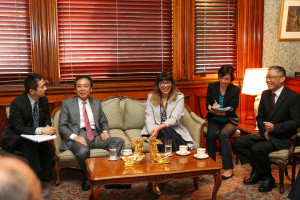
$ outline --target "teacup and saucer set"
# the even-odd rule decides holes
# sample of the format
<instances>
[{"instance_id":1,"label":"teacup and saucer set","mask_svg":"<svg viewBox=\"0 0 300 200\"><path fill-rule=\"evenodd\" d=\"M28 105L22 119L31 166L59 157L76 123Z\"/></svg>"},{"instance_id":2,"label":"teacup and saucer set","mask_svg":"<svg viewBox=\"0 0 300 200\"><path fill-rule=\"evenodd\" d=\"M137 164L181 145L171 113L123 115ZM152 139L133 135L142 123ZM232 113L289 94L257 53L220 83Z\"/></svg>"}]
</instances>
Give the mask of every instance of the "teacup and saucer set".
<instances>
[{"instance_id":1,"label":"teacup and saucer set","mask_svg":"<svg viewBox=\"0 0 300 200\"><path fill-rule=\"evenodd\" d=\"M128 156L133 155L133 151L130 149L123 149L121 152L123 156ZM121 155L121 159L124 159L122 157Z\"/></svg>"},{"instance_id":2,"label":"teacup and saucer set","mask_svg":"<svg viewBox=\"0 0 300 200\"><path fill-rule=\"evenodd\" d=\"M205 159L209 157L207 153L206 155L206 149L204 148L197 148L197 154L194 154L194 158L199 159Z\"/></svg>"},{"instance_id":3,"label":"teacup and saucer set","mask_svg":"<svg viewBox=\"0 0 300 200\"><path fill-rule=\"evenodd\" d=\"M181 156L185 156L190 155L190 153L192 152L188 151L188 146L186 145L180 145L179 147L179 151L176 151L176 154Z\"/></svg>"}]
</instances>

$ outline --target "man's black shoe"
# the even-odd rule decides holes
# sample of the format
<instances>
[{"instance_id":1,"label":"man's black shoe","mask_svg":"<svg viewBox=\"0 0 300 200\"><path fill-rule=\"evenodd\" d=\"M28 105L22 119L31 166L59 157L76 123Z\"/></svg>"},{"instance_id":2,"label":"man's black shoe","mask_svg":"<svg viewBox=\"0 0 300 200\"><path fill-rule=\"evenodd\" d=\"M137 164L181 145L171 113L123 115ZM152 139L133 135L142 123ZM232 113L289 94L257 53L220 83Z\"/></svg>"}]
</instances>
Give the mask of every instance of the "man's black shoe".
<instances>
[{"instance_id":1,"label":"man's black shoe","mask_svg":"<svg viewBox=\"0 0 300 200\"><path fill-rule=\"evenodd\" d=\"M263 181L263 182L259 188L259 192L268 192L272 190L272 189L276 187L276 184L274 178L271 176L267 176Z\"/></svg>"},{"instance_id":2,"label":"man's black shoe","mask_svg":"<svg viewBox=\"0 0 300 200\"><path fill-rule=\"evenodd\" d=\"M246 185L251 185L255 184L259 181L262 181L263 179L263 177L258 175L256 171L252 171L250 175L250 178L248 179L243 180L243 183Z\"/></svg>"},{"instance_id":3,"label":"man's black shoe","mask_svg":"<svg viewBox=\"0 0 300 200\"><path fill-rule=\"evenodd\" d=\"M88 191L90 189L90 185L87 179L84 179L82 185L82 190L84 191Z\"/></svg>"},{"instance_id":4,"label":"man's black shoe","mask_svg":"<svg viewBox=\"0 0 300 200\"><path fill-rule=\"evenodd\" d=\"M105 185L105 188L108 189L130 189L131 188L131 184L108 184L110 185Z\"/></svg>"}]
</instances>

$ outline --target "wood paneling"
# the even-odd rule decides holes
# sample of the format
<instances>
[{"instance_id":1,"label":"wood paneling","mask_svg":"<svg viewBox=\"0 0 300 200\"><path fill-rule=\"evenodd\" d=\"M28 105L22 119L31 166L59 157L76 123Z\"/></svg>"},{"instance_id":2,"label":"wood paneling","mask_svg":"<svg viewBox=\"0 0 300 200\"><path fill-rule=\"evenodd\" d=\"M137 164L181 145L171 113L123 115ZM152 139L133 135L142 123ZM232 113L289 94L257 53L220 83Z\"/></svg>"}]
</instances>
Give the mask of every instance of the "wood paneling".
<instances>
[{"instance_id":1,"label":"wood paneling","mask_svg":"<svg viewBox=\"0 0 300 200\"><path fill-rule=\"evenodd\" d=\"M56 0L42 0L44 1L36 0L31 0L30 6L31 16L31 29L32 39L31 37L32 45L32 60L33 72L40 73L46 81L56 85L59 83L59 66L58 57L57 24L57 13Z\"/></svg>"},{"instance_id":2,"label":"wood paneling","mask_svg":"<svg viewBox=\"0 0 300 200\"><path fill-rule=\"evenodd\" d=\"M48 82L47 86L48 88L47 96L54 107L60 105L61 101L74 95L74 88L72 84L63 85L59 83L59 68L57 38L57 15L56 0L31 0L31 4L30 8L31 12L32 48L32 56L34 72L41 73ZM193 59L194 45L193 41L194 27L193 1L174 0L174 21L173 38L174 44L173 48L174 58L173 62L174 78L178 87L186 96L186 101L192 110L199 114L206 115L205 101L206 91L208 83L217 81L216 75L212 76L202 77L194 75L194 63ZM264 1L260 0L239 0L238 47L238 64L237 77L235 84L241 87L245 69L247 68L262 67L263 23ZM153 82L133 82L116 82L104 84L95 84L92 95L95 98L102 99L119 94L130 96L140 99L146 99L148 93L152 90ZM244 123L254 118L253 107L254 97L245 95L241 95L239 111L242 122ZM23 86L0 86L0 105L10 104L13 99L24 91ZM291 87L296 88L300 81L287 80ZM5 123L0 111L1 119L1 126Z\"/></svg>"},{"instance_id":3,"label":"wood paneling","mask_svg":"<svg viewBox=\"0 0 300 200\"><path fill-rule=\"evenodd\" d=\"M262 66L263 37L264 6L264 1L258 0L240 0L239 3L239 23L238 54L238 71L237 75L239 80L243 80L246 68L261 68ZM254 118L253 103L254 105L254 98L255 97L241 94L240 103L241 101L240 112L241 122L244 123L253 122Z\"/></svg>"}]
</instances>

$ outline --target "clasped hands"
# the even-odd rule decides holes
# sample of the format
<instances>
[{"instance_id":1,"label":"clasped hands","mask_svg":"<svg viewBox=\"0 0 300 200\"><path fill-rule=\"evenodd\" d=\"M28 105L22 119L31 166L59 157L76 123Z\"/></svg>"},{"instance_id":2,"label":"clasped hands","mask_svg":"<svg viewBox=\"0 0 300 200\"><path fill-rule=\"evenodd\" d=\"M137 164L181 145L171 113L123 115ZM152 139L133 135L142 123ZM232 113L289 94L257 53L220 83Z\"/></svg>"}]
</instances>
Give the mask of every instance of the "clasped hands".
<instances>
[{"instance_id":1,"label":"clasped hands","mask_svg":"<svg viewBox=\"0 0 300 200\"><path fill-rule=\"evenodd\" d=\"M74 139L74 141L78 142L84 145L85 146L87 146L87 143L84 137L78 136L77 135ZM101 139L103 140L107 140L110 136L108 132L102 132L100 135Z\"/></svg>"},{"instance_id":2,"label":"clasped hands","mask_svg":"<svg viewBox=\"0 0 300 200\"><path fill-rule=\"evenodd\" d=\"M269 132L273 132L274 130L274 124L270 122L262 122L265 124L265 128L266 130L265 134L264 134L266 139L269 140L270 139L269 134Z\"/></svg>"},{"instance_id":3,"label":"clasped hands","mask_svg":"<svg viewBox=\"0 0 300 200\"><path fill-rule=\"evenodd\" d=\"M57 134L57 129L53 127L49 126L45 127L42 127L41 131L42 133L42 135L53 135Z\"/></svg>"}]
</instances>

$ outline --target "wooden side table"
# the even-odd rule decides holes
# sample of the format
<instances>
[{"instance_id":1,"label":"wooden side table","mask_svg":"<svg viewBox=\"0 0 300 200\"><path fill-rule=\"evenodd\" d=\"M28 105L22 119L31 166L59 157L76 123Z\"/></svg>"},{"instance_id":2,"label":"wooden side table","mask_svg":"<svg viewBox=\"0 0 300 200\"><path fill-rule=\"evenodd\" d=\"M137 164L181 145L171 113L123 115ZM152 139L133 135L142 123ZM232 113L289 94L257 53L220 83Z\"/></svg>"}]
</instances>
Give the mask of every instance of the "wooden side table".
<instances>
[{"instance_id":1,"label":"wooden side table","mask_svg":"<svg viewBox=\"0 0 300 200\"><path fill-rule=\"evenodd\" d=\"M255 124L240 123L242 124L238 124L238 130L240 130L242 136L243 135L255 134L259 132L258 130L255 130Z\"/></svg>"}]
</instances>

